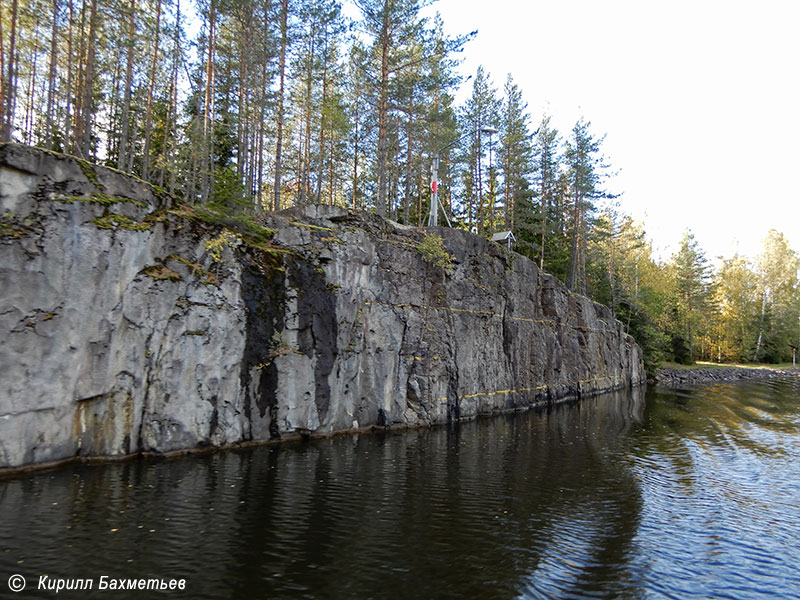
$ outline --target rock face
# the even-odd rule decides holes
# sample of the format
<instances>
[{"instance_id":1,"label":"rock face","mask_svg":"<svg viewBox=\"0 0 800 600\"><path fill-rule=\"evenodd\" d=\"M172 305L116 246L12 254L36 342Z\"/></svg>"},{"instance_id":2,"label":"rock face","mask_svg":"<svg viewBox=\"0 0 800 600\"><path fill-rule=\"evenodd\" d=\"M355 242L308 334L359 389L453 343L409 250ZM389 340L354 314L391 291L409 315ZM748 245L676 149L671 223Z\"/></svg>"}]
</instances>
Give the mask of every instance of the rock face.
<instances>
[{"instance_id":1,"label":"rock face","mask_svg":"<svg viewBox=\"0 0 800 600\"><path fill-rule=\"evenodd\" d=\"M640 350L606 308L567 291L555 278L539 271L534 263L482 238L459 230L412 228L337 207L310 206L265 216L261 227L184 206L132 177L74 159L15 145L1 145L0 156L0 470L75 457L120 456L137 452L163 452L375 427L430 425L645 383Z\"/></svg>"}]
</instances>

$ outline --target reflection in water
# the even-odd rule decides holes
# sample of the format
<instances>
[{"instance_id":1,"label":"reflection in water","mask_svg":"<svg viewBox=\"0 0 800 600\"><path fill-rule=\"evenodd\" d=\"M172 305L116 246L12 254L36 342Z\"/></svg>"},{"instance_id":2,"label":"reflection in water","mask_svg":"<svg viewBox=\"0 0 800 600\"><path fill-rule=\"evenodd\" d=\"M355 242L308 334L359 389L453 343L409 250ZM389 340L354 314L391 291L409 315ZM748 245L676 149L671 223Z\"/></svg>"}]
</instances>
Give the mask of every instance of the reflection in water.
<instances>
[{"instance_id":1,"label":"reflection in water","mask_svg":"<svg viewBox=\"0 0 800 600\"><path fill-rule=\"evenodd\" d=\"M800 560L797 544L800 534L800 380L719 384L681 391L657 390L649 394L644 426L631 437L631 463L642 490L644 510L637 540L643 555L635 560L651 569L648 586L655 591L680 597L780 598L800 598L800 578L796 566Z\"/></svg>"},{"instance_id":2,"label":"reflection in water","mask_svg":"<svg viewBox=\"0 0 800 600\"><path fill-rule=\"evenodd\" d=\"M779 591L783 597L800 594L795 541L799 536L800 392L795 381L717 386L680 391L650 390L646 405L641 391L611 394L542 411L483 419L449 428L347 437L155 462L139 461L103 466L79 466L0 483L0 588L11 573L22 573L30 582L43 573L55 577L175 577L187 579L186 598L370 597L545 598L625 597L755 597Z\"/></svg>"}]
</instances>

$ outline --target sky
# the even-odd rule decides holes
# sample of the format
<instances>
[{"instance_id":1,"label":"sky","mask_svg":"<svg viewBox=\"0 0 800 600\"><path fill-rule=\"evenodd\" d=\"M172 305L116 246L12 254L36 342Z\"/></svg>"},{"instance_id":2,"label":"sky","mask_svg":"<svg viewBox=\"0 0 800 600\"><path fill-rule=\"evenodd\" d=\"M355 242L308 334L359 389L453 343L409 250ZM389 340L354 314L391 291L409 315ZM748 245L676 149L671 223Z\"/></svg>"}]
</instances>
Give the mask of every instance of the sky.
<instances>
[{"instance_id":1,"label":"sky","mask_svg":"<svg viewBox=\"0 0 800 600\"><path fill-rule=\"evenodd\" d=\"M454 36L478 29L478 36L463 49L460 71L466 78L482 64L500 93L510 72L527 100L533 131L545 112L564 136L582 115L596 136L606 135L602 149L615 174L607 183L608 190L620 194L620 209L643 222L657 257L668 259L688 227L710 260L736 253L755 258L770 227L784 233L795 250L800 251L800 28L800 0L691 0L543 0L526 2L517 0L438 0L428 11L441 13L446 32ZM470 94L472 81L465 82L458 95L459 103Z\"/></svg>"}]
</instances>

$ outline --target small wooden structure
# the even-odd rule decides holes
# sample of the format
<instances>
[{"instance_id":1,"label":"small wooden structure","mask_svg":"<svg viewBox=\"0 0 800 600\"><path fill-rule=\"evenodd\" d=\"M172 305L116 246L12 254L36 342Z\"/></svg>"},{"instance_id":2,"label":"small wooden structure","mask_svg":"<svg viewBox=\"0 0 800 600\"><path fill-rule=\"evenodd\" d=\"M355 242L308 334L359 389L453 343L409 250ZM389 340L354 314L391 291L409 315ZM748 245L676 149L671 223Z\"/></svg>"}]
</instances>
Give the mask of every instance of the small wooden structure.
<instances>
[{"instance_id":1,"label":"small wooden structure","mask_svg":"<svg viewBox=\"0 0 800 600\"><path fill-rule=\"evenodd\" d=\"M492 235L491 240L492 241L500 243L506 242L508 250L511 250L512 243L516 243L515 237L512 231L502 231Z\"/></svg>"}]
</instances>

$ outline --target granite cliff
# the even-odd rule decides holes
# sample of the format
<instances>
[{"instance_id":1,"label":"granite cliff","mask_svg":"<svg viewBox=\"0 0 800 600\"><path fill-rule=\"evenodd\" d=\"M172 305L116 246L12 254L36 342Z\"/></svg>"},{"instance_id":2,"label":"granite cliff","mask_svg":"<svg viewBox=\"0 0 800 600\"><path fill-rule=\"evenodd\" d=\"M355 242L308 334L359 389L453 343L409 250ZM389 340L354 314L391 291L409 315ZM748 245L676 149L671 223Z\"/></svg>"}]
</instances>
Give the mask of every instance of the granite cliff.
<instances>
[{"instance_id":1,"label":"granite cliff","mask_svg":"<svg viewBox=\"0 0 800 600\"><path fill-rule=\"evenodd\" d=\"M10 144L0 146L0 464L0 471L75 457L114 457L140 452L164 452L369 428L432 425L645 383L640 349L606 308L570 291L530 261L480 237L458 230L413 228L338 207L308 206L261 217L259 225L185 205L133 177L65 156Z\"/></svg>"}]
</instances>

